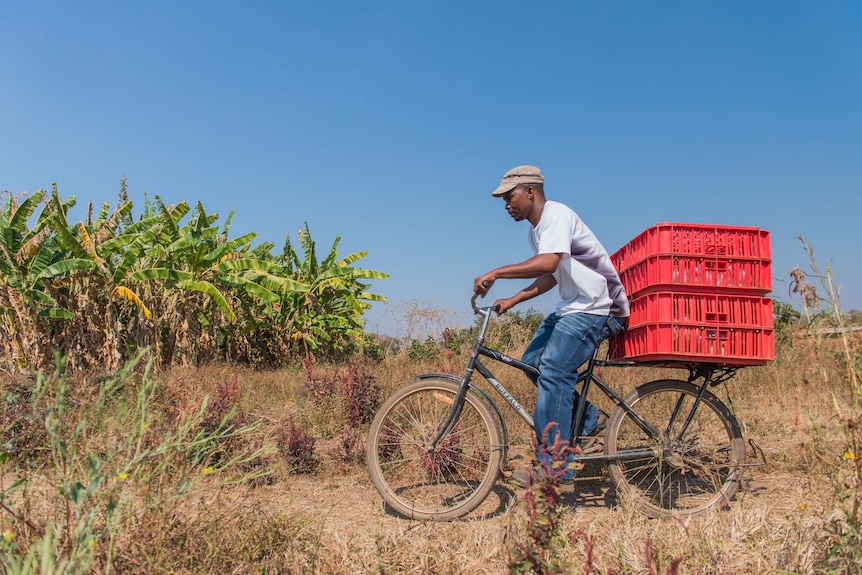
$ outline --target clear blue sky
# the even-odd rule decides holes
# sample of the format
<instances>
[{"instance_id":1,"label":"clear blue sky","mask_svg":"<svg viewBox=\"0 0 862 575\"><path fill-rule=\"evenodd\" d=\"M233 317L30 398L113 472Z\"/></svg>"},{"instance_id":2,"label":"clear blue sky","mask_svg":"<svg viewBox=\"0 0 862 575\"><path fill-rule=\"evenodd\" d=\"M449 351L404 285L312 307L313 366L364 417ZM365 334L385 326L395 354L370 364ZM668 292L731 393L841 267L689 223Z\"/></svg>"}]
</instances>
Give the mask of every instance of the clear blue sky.
<instances>
[{"instance_id":1,"label":"clear blue sky","mask_svg":"<svg viewBox=\"0 0 862 575\"><path fill-rule=\"evenodd\" d=\"M120 177L127 176L131 200L142 205L145 191L170 203L185 199L225 216L234 208L233 236L252 231L279 246L307 221L321 251L341 234L341 255L368 250L360 266L390 273L391 279L374 283L373 290L390 298L369 315L369 329L384 325L395 304L413 300L465 312L474 277L496 266L529 258L525 222L513 223L490 192L508 168L530 162L545 171L547 196L571 204L612 253L644 229L663 221L757 226L771 231L775 296L789 302L787 276L793 266L807 264L797 235L804 232L822 264L831 261L846 309L862 308L862 33L862 2L518 2L490 1L286 2L148 1L144 2L4 0L0 12L0 189L31 192L57 181L62 197L77 196L80 205L116 201ZM495 285L494 296L510 295L525 282ZM554 304L545 296L533 306L545 312Z\"/></svg>"}]
</instances>

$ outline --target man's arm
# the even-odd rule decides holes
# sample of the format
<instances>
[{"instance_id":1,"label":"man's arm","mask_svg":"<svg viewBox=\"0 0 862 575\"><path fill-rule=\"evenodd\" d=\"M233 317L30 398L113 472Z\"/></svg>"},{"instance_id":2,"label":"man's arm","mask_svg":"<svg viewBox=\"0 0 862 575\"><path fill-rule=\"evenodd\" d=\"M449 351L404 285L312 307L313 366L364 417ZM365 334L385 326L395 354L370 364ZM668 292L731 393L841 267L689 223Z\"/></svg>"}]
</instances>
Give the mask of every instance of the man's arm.
<instances>
[{"instance_id":1,"label":"man's arm","mask_svg":"<svg viewBox=\"0 0 862 575\"><path fill-rule=\"evenodd\" d=\"M538 278L529 286L509 298L502 298L497 300L494 305L499 316L518 304L538 296L552 289L557 284L556 280L552 274L547 274Z\"/></svg>"},{"instance_id":2,"label":"man's arm","mask_svg":"<svg viewBox=\"0 0 862 575\"><path fill-rule=\"evenodd\" d=\"M510 279L537 278L532 284L509 298L498 299L494 304L498 314L502 314L521 302L531 299L548 291L556 285L556 281L552 274L556 270L563 254L538 254L520 263L503 266L476 278L474 285L474 292L484 297L497 279Z\"/></svg>"},{"instance_id":3,"label":"man's arm","mask_svg":"<svg viewBox=\"0 0 862 575\"><path fill-rule=\"evenodd\" d=\"M474 280L474 292L484 297L490 288L497 279L513 279L536 278L552 274L556 269L563 254L538 254L520 263L503 266L480 276ZM543 291L536 294L543 293L555 285L556 281Z\"/></svg>"}]
</instances>

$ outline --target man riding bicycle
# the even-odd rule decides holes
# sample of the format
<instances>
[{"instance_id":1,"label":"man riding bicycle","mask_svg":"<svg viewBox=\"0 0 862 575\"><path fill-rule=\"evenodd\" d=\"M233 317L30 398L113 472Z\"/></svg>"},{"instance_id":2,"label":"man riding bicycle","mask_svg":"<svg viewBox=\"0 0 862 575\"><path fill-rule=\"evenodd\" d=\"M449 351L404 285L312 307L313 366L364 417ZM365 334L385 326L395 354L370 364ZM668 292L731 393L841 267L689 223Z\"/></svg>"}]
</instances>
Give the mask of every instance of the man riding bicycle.
<instances>
[{"instance_id":1,"label":"man riding bicycle","mask_svg":"<svg viewBox=\"0 0 862 575\"><path fill-rule=\"evenodd\" d=\"M508 213L516 221L527 220L530 224L528 239L534 255L523 262L502 266L477 277L474 282L474 292L484 297L497 279L535 279L530 285L510 297L497 299L494 305L500 314L557 286L560 298L555 311L544 320L523 355L524 362L537 368L541 374L533 380L539 390L534 418L540 461L550 464L547 448L559 441L572 445L571 429L573 414L580 398L575 389L579 367L592 356L601 341L624 330L629 316L628 298L607 252L594 234L572 209L562 203L545 199L543 174L536 166L524 165L508 170L492 195L503 199ZM579 436L586 436L599 433L604 417L594 405L587 401ZM574 491L572 464L561 475L561 491ZM521 483L525 483L526 473L516 471L512 476ZM542 450L542 435L549 425L546 443Z\"/></svg>"}]
</instances>

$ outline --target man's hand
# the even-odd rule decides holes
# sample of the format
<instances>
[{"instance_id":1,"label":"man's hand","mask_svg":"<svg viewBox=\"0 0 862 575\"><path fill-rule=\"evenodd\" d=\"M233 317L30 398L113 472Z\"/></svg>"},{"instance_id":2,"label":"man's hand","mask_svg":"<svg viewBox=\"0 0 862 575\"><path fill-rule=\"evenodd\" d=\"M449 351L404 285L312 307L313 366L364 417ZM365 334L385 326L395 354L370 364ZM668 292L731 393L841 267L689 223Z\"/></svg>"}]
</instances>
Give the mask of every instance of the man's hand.
<instances>
[{"instance_id":1,"label":"man's hand","mask_svg":"<svg viewBox=\"0 0 862 575\"><path fill-rule=\"evenodd\" d=\"M494 309L499 317L518 303L514 298L500 298L495 301L494 305Z\"/></svg>"},{"instance_id":2,"label":"man's hand","mask_svg":"<svg viewBox=\"0 0 862 575\"><path fill-rule=\"evenodd\" d=\"M490 288L492 287L495 280L493 273L489 272L478 277L474 280L474 285L473 292L484 298L487 294Z\"/></svg>"}]
</instances>

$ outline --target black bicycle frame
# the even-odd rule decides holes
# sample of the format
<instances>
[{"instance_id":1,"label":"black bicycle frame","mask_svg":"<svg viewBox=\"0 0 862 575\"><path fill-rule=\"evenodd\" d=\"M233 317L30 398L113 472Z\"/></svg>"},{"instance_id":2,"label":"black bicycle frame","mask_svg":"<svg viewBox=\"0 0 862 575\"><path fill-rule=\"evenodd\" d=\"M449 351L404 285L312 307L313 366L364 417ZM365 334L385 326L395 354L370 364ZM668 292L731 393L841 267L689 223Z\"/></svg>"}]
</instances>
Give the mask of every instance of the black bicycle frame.
<instances>
[{"instance_id":1,"label":"black bicycle frame","mask_svg":"<svg viewBox=\"0 0 862 575\"><path fill-rule=\"evenodd\" d=\"M476 313L481 313L484 318L465 373L462 378L447 419L427 449L430 453L451 430L460 416L473 373L477 372L485 379L530 427L534 429L534 419L480 360L480 356L487 357L520 370L534 382L540 372L534 367L499 351L485 347L484 341L493 307L475 308ZM594 374L594 367L628 367L650 365L636 362L620 362L597 359L597 349L588 363L587 369L580 373L576 384L581 383L581 397L586 398L591 384L595 384L614 404L625 410L635 424L653 439L658 441L669 433L681 409L683 397L677 402L667 429L662 432L645 420L618 394ZM702 377L704 381L679 433L679 438L683 435L693 419L707 387L723 381L732 376L734 369L721 371L716 368L690 367L689 383ZM643 458L660 455L653 449L637 449L611 454L574 455L574 461L612 461ZM585 401L579 401L573 420L573 429L579 429L585 410ZM581 440L573 433L573 446ZM713 379L715 372L720 371L719 375Z\"/></svg>"}]
</instances>

